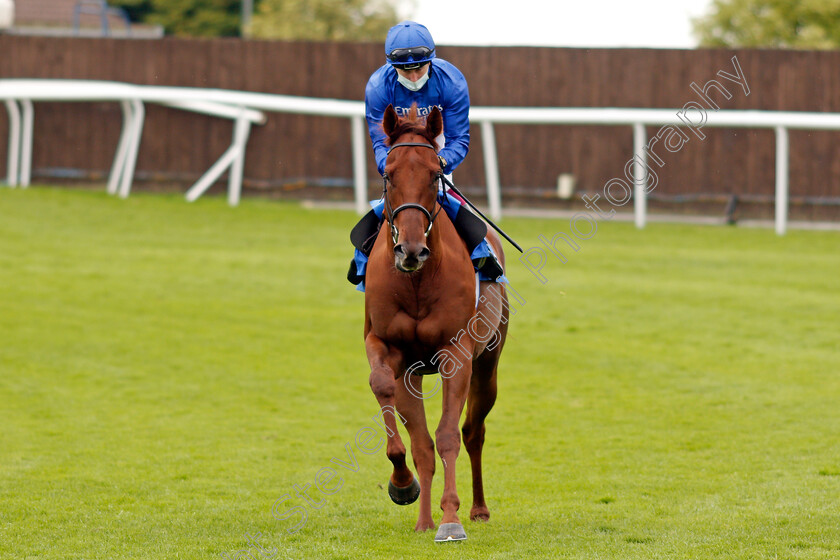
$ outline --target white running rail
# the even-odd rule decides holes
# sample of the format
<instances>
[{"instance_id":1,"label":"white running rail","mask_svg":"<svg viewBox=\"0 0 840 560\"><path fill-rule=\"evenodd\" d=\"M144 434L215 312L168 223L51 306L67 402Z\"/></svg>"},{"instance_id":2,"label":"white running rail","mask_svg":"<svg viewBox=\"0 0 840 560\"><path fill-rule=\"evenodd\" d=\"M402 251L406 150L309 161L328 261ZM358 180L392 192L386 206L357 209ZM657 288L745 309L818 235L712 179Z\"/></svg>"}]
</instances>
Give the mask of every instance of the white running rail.
<instances>
[{"instance_id":1,"label":"white running rail","mask_svg":"<svg viewBox=\"0 0 840 560\"><path fill-rule=\"evenodd\" d=\"M0 100L4 100L9 116L8 184L26 186L31 172L33 101L116 101L123 105L124 125L108 184L108 191L124 197L129 195L143 124L143 103L155 103L232 119L236 122L231 147L222 156L187 193L187 200L195 200L230 166L228 197L232 206L239 202L246 142L251 124L265 122L264 111L350 118L356 210L360 213L367 211L366 136L364 103L357 101L308 98L227 90L134 85L112 82L0 79ZM470 120L481 128L490 215L497 220L502 213L498 165L493 124L626 125L633 130L634 152L644 164L647 160L646 126L688 126L676 116L679 109L477 107L471 107ZM799 112L721 110L709 113L702 127L749 128L774 129L776 137L776 233L785 234L787 224L789 182L789 129L820 130L840 130L840 114ZM635 172L634 212L637 227L644 227L646 220L646 192L638 185L645 185L647 180L645 165L637 165Z\"/></svg>"},{"instance_id":2,"label":"white running rail","mask_svg":"<svg viewBox=\"0 0 840 560\"><path fill-rule=\"evenodd\" d=\"M4 100L9 118L9 131L7 173L7 185L26 187L30 184L34 114L33 101L92 102L112 101L121 103L123 115L123 126L109 177L107 191L125 198L130 192L145 119L145 101L233 120L235 124L232 145L187 193L187 200L194 200L210 187L226 170L230 167L228 194L230 204L237 205L239 201L246 144L251 124L263 124L267 117L261 112L241 105L220 103L205 99L198 95L175 97L160 96L155 86L142 86L113 82L62 80L32 80L10 79L0 81L0 99Z\"/></svg>"}]
</instances>

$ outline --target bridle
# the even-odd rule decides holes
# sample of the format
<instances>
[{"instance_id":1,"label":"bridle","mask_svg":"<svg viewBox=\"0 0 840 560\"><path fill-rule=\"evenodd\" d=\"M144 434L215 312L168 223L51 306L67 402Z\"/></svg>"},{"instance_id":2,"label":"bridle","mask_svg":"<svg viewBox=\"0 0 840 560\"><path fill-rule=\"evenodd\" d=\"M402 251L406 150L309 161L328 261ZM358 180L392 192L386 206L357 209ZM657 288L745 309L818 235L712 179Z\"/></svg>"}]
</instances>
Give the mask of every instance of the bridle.
<instances>
[{"instance_id":1,"label":"bridle","mask_svg":"<svg viewBox=\"0 0 840 560\"><path fill-rule=\"evenodd\" d=\"M395 245L398 244L399 232L395 224L395 220L398 214L403 211L409 209L415 209L421 211L428 220L429 224L424 233L425 237L429 235L435 220L439 213L442 207L437 201L437 196L435 199L435 203L438 207L433 216L423 205L416 203L404 203L393 210L388 193L388 185L390 179L386 172L383 176L383 196L388 216L387 216L390 226L392 238ZM402 147L425 147L437 151L433 145L427 143L409 142L393 144L389 149L388 153L397 148ZM435 177L435 182L439 182L443 176L442 171L439 171Z\"/></svg>"},{"instance_id":2,"label":"bridle","mask_svg":"<svg viewBox=\"0 0 840 560\"><path fill-rule=\"evenodd\" d=\"M383 196L388 214L392 237L395 245L398 243L399 232L393 222L399 212L411 208L420 210L429 221L429 225L425 232L425 236L428 237L435 219L443 206L436 200L438 208L433 216L423 205L415 203L406 203L394 210L391 206L387 188L390 179L386 172L383 176L384 185L383 190ZM443 189L444 201L447 194L447 187L457 195L479 216L517 249L520 253L524 253L521 247L492 221L488 218L456 188L454 184L444 176L442 166L435 177L435 181L446 185ZM433 145L426 143L407 142L395 144L389 148L388 153L397 147L426 147L438 152Z\"/></svg>"}]
</instances>

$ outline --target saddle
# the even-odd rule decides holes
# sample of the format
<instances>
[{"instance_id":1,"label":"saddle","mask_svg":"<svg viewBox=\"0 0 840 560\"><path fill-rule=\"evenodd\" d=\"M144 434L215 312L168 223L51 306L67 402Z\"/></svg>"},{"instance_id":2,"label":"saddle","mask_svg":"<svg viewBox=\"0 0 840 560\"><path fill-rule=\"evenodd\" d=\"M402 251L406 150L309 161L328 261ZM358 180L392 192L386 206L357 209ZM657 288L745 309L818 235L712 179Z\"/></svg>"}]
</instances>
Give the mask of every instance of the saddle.
<instances>
[{"instance_id":1,"label":"saddle","mask_svg":"<svg viewBox=\"0 0 840 560\"><path fill-rule=\"evenodd\" d=\"M448 210L447 212L456 230L466 245L468 251L471 255L476 247L483 242L487 234L487 225L477 216L464 207L459 208L453 220ZM375 210L370 210L352 229L350 235L351 244L366 257L369 256L384 220L384 215L378 215ZM355 258L351 262L347 277L348 281L356 286L364 280L364 274L359 274ZM487 274L495 278L503 274L500 264L493 262L493 270L487 270ZM489 261L494 259L481 258L481 263L473 263L478 268L485 268L489 265L484 261ZM439 194L439 203L444 204ZM498 268L497 274L493 276L496 268ZM449 209L444 205L445 211Z\"/></svg>"}]
</instances>

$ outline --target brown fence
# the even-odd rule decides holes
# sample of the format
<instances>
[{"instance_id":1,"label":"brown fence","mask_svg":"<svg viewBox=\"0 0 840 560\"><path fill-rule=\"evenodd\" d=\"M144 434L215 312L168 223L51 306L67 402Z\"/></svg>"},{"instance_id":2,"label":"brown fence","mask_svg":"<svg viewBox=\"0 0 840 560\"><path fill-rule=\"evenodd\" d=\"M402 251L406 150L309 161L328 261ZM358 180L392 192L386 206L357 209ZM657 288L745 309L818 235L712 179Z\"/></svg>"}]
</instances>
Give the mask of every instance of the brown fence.
<instances>
[{"instance_id":1,"label":"brown fence","mask_svg":"<svg viewBox=\"0 0 840 560\"><path fill-rule=\"evenodd\" d=\"M840 111L840 53L755 50L576 49L523 47L438 47L438 55L456 64L468 79L473 106L532 106L678 108L698 97L689 84L704 84L722 70L733 72L731 57L736 55L750 88L749 97L730 81L731 100L716 96L721 108L804 111ZM317 97L361 100L367 77L384 60L381 44L244 41L236 39L200 40L128 40L0 36L0 77L99 79L145 84L220 88ZM633 146L630 127L503 125L496 128L503 196L510 200L519 196L540 197L553 189L560 173L574 173L580 191L597 191L612 177L621 176ZM246 160L245 185L252 188L312 184L349 186L352 176L349 122L344 119L270 114L267 125L253 128ZM772 130L706 129L706 140L694 138L680 152L666 156L655 193L659 198L733 195L771 199L774 188L774 136ZM34 171L35 179L65 175L105 176L110 166L120 130L121 112L116 103L86 104L42 103L36 107ZM231 142L231 123L160 107L149 107L137 168L139 178L193 181L212 164ZM795 199L840 200L840 133L791 131L791 195ZM457 183L468 188L484 185L480 130L474 127L471 154L457 172ZM0 130L6 130L7 116L0 110ZM7 139L1 134L0 151L4 155ZM5 173L5 157L0 157L0 173ZM374 191L372 154L369 174Z\"/></svg>"}]
</instances>

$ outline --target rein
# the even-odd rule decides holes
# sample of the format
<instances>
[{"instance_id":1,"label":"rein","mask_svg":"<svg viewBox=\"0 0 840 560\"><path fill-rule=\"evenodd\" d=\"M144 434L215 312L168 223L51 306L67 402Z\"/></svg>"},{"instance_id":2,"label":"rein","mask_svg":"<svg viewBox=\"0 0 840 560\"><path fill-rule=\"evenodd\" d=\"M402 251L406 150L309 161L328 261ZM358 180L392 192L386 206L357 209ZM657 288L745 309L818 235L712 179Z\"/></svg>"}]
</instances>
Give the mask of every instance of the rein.
<instances>
[{"instance_id":1,"label":"rein","mask_svg":"<svg viewBox=\"0 0 840 560\"><path fill-rule=\"evenodd\" d=\"M407 203L400 206L394 211L391 207L387 190L387 185L390 180L386 173L383 176L384 185L383 190L383 195L390 217L389 221L391 228L392 237L396 245L398 240L399 232L394 224L397 213L410 208L418 209L426 216L429 221L429 225L425 232L425 236L428 237L434 221L442 207L439 203L438 208L433 217L426 208L419 204L415 203ZM442 168L435 177L446 185L465 201L469 206L473 210L521 253L524 253L521 247L509 236L494 223L489 219L458 190L452 182L446 178ZM424 147L429 148L437 152L437 149L432 145L427 143L408 142L395 144L388 151L389 155L393 149L400 147ZM444 197L446 196L446 188L443 189Z\"/></svg>"}]
</instances>

